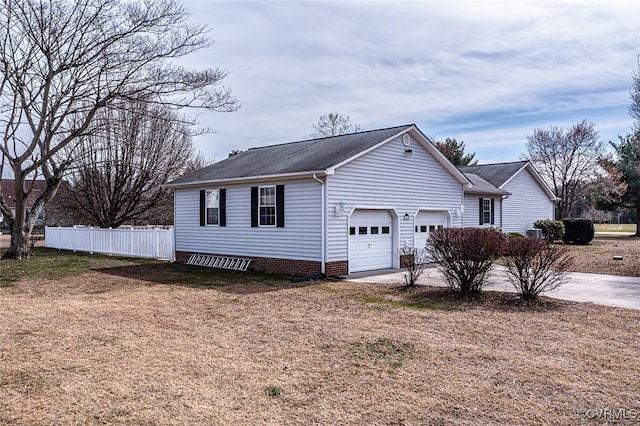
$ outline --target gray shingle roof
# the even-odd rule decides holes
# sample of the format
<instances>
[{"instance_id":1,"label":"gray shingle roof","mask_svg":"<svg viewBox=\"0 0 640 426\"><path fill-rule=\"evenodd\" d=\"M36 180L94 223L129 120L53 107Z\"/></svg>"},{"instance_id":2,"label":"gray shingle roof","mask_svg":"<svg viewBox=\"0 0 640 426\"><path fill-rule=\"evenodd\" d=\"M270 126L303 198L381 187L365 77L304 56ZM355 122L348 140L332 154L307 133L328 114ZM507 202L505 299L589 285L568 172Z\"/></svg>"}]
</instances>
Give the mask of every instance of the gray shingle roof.
<instances>
[{"instance_id":1,"label":"gray shingle roof","mask_svg":"<svg viewBox=\"0 0 640 426\"><path fill-rule=\"evenodd\" d=\"M325 170L340 163L377 144L413 126L412 124L389 128L355 133L268 146L253 148L168 183L168 186L231 179L247 178L305 172L309 172Z\"/></svg>"},{"instance_id":2,"label":"gray shingle roof","mask_svg":"<svg viewBox=\"0 0 640 426\"><path fill-rule=\"evenodd\" d=\"M471 182L473 186L472 188L465 188L464 192L467 193L479 194L494 195L505 195L510 194L509 192L498 188L476 174L472 173L465 173L465 175Z\"/></svg>"},{"instance_id":3,"label":"gray shingle roof","mask_svg":"<svg viewBox=\"0 0 640 426\"><path fill-rule=\"evenodd\" d=\"M471 173L479 176L493 185L498 188L502 185L519 170L529 162L527 161L517 161L519 162L498 163L481 165L467 166L459 167L459 170L466 174Z\"/></svg>"}]
</instances>

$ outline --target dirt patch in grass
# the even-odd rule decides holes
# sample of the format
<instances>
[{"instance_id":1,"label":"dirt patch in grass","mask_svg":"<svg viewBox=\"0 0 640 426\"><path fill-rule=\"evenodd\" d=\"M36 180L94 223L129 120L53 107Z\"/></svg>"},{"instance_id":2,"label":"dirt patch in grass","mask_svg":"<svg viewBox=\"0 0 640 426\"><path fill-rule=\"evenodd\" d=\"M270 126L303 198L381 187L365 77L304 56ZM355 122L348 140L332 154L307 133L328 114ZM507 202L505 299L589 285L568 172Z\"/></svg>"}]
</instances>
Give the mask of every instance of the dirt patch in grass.
<instances>
[{"instance_id":1,"label":"dirt patch in grass","mask_svg":"<svg viewBox=\"0 0 640 426\"><path fill-rule=\"evenodd\" d=\"M426 287L407 292L396 287L350 283L310 282L298 287L281 278L221 272L164 264L112 264L110 258L102 258L100 266L58 279L24 277L14 280L14 285L0 290L0 424L429 424L486 425L571 424L581 423L580 410L611 408L639 411L640 367L639 312L543 298L539 305L518 305L514 295L494 292L462 300L445 289ZM626 419L620 424L635 424L637 420Z\"/></svg>"},{"instance_id":2,"label":"dirt patch in grass","mask_svg":"<svg viewBox=\"0 0 640 426\"><path fill-rule=\"evenodd\" d=\"M576 245L566 245L573 254L575 259L575 264L574 271L580 272L640 277L640 237L632 237L622 236L620 237L595 237L591 244L582 246ZM613 256L622 256L623 260L614 260Z\"/></svg>"}]
</instances>

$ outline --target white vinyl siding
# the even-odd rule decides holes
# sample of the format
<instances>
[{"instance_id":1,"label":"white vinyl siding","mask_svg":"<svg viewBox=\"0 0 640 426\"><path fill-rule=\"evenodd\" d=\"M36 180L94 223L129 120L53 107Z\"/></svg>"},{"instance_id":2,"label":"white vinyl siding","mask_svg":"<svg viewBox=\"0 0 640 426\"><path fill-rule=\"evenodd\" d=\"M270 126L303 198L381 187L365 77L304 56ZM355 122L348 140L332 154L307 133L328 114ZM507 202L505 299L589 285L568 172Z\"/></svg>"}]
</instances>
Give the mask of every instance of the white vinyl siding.
<instances>
[{"instance_id":1,"label":"white vinyl siding","mask_svg":"<svg viewBox=\"0 0 640 426\"><path fill-rule=\"evenodd\" d=\"M543 219L553 219L554 215L554 205L545 192L526 168L519 172L502 188L512 194L503 202L503 230L506 232L514 232L525 234L527 229L533 229L533 223L538 220Z\"/></svg>"},{"instance_id":2,"label":"white vinyl siding","mask_svg":"<svg viewBox=\"0 0 640 426\"><path fill-rule=\"evenodd\" d=\"M400 136L352 161L336 169L336 174L327 178L328 245L327 261L348 260L348 214L335 216L336 208L343 200L347 213L354 207L394 207L399 217L397 221L398 229L393 229L394 237L400 246L412 245L414 240L414 223L413 218L418 209L443 210L451 212L452 223L447 226L462 226L461 219L453 213L461 207L463 200L462 185L425 149L413 137L409 148L403 145ZM405 213L410 214L411 220L404 220ZM406 154L404 149L412 149L411 155Z\"/></svg>"},{"instance_id":3,"label":"white vinyl siding","mask_svg":"<svg viewBox=\"0 0 640 426\"><path fill-rule=\"evenodd\" d=\"M464 227L493 227L500 228L502 227L501 218L502 201L500 195L489 195L465 194L464 200ZM494 223L492 226L489 221L483 224L485 225L479 225L479 199L481 198L489 199L494 198Z\"/></svg>"},{"instance_id":4,"label":"white vinyl siding","mask_svg":"<svg viewBox=\"0 0 640 426\"><path fill-rule=\"evenodd\" d=\"M286 227L251 227L251 187L260 185L226 185L226 227L199 227L199 188L189 189L177 189L175 195L175 229L176 251L279 258L321 261L321 208L322 186L312 179L277 182L285 185L285 213Z\"/></svg>"}]
</instances>

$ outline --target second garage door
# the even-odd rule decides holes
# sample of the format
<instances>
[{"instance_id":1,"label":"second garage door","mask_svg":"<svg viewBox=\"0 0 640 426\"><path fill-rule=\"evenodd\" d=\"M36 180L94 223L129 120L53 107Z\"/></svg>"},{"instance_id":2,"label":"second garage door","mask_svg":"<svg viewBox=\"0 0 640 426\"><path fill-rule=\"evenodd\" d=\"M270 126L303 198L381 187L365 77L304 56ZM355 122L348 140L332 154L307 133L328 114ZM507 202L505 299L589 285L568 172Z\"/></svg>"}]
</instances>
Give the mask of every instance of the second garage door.
<instances>
[{"instance_id":1,"label":"second garage door","mask_svg":"<svg viewBox=\"0 0 640 426\"><path fill-rule=\"evenodd\" d=\"M414 248L424 248L431 232L446 226L447 219L444 211L419 211L415 218Z\"/></svg>"},{"instance_id":2,"label":"second garage door","mask_svg":"<svg viewBox=\"0 0 640 426\"><path fill-rule=\"evenodd\" d=\"M392 246L392 219L387 211L365 210L356 210L352 215L350 220L349 235L349 268L350 272L354 272L379 269L390 268L393 266Z\"/></svg>"}]
</instances>

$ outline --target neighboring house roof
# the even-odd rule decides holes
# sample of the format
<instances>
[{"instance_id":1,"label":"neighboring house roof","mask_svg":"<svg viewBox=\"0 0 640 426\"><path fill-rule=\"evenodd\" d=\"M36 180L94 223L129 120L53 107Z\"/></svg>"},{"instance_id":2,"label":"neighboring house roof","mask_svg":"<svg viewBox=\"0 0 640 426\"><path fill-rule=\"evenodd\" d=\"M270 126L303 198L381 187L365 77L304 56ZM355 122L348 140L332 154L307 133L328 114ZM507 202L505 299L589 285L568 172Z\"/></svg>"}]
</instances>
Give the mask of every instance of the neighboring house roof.
<instances>
[{"instance_id":1,"label":"neighboring house roof","mask_svg":"<svg viewBox=\"0 0 640 426\"><path fill-rule=\"evenodd\" d=\"M475 194L494 195L509 195L509 192L498 188L486 180L476 174L472 173L466 173L465 171L465 175L469 180L473 186L464 190L465 193Z\"/></svg>"},{"instance_id":2,"label":"neighboring house roof","mask_svg":"<svg viewBox=\"0 0 640 426\"><path fill-rule=\"evenodd\" d=\"M551 189L542 178L531 162L525 160L523 161L467 166L458 167L465 175L474 174L480 177L492 185L499 189L503 189L514 177L524 169L528 169L531 174L550 199L554 201L558 199ZM465 192L472 192L467 189Z\"/></svg>"},{"instance_id":3,"label":"neighboring house roof","mask_svg":"<svg viewBox=\"0 0 640 426\"><path fill-rule=\"evenodd\" d=\"M516 161L518 162L497 163L480 165L466 166L458 167L464 174L471 173L476 174L496 187L499 188L504 184L527 164L530 163L527 161Z\"/></svg>"},{"instance_id":4,"label":"neighboring house roof","mask_svg":"<svg viewBox=\"0 0 640 426\"><path fill-rule=\"evenodd\" d=\"M319 138L254 148L249 149L234 156L172 181L164 186L171 187L179 187L211 182L248 180L267 177L271 178L314 173L332 174L334 169L358 157L384 143L409 131L442 165L463 184L468 184L466 177L450 163L414 124L399 126L330 137Z\"/></svg>"},{"instance_id":5,"label":"neighboring house roof","mask_svg":"<svg viewBox=\"0 0 640 426\"><path fill-rule=\"evenodd\" d=\"M15 179L0 179L0 192L8 206L12 209L16 207L15 194ZM29 208L33 205L34 201L45 191L47 184L45 180L38 180L34 181L27 181L24 188L29 189L33 183L34 186L27 199L26 206Z\"/></svg>"}]
</instances>

